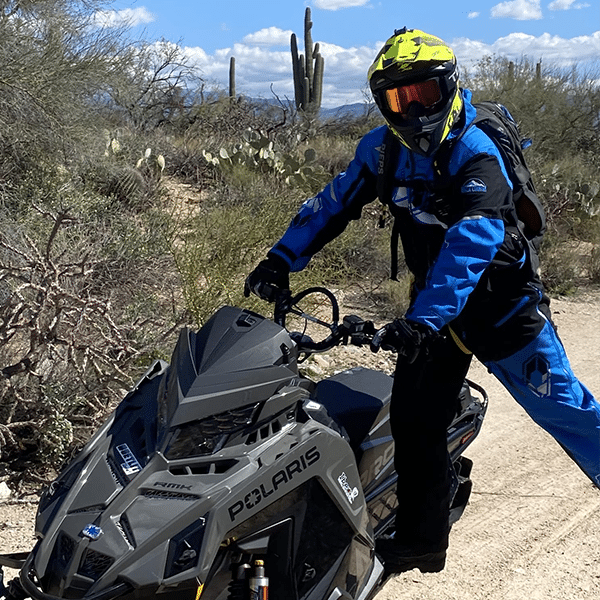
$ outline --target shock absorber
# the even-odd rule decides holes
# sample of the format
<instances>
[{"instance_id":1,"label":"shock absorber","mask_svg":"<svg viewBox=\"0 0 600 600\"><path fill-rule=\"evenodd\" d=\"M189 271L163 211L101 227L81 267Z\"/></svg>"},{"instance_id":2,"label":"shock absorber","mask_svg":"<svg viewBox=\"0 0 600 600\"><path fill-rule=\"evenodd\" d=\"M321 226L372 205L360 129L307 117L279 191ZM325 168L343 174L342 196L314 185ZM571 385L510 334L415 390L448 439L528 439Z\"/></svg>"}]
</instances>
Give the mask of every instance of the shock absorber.
<instances>
[{"instance_id":1,"label":"shock absorber","mask_svg":"<svg viewBox=\"0 0 600 600\"><path fill-rule=\"evenodd\" d=\"M248 576L251 570L251 566L246 563L242 563L235 566L233 570L234 571L232 579L229 585L229 591L228 600L248 600Z\"/></svg>"},{"instance_id":2,"label":"shock absorber","mask_svg":"<svg viewBox=\"0 0 600 600\"><path fill-rule=\"evenodd\" d=\"M256 560L254 563L254 575L249 579L250 595L250 600L268 600L269 580L265 575L264 560Z\"/></svg>"}]
</instances>

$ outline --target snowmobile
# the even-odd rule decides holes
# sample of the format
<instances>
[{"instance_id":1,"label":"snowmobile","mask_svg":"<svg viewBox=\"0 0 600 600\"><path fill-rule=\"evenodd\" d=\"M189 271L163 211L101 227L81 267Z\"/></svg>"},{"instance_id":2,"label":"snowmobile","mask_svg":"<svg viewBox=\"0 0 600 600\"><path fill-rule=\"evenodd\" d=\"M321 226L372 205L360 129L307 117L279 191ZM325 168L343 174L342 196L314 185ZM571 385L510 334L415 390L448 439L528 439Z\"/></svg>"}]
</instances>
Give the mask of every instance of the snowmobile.
<instances>
[{"instance_id":1,"label":"snowmobile","mask_svg":"<svg viewBox=\"0 0 600 600\"><path fill-rule=\"evenodd\" d=\"M367 345L375 333L373 323L350 314L340 321L336 295L324 288L310 288L277 304L273 321L243 307L223 306L197 331L182 329L170 362L156 360L82 450L41 496L35 522L36 544L30 552L0 555L0 565L19 570L16 578L0 587L0 596L7 600L246 600L367 600L373 598L390 577L375 550L375 540L394 529L397 485L403 485L394 468L394 449L388 417L393 377L381 371L357 366L315 381L302 373L302 362L311 355L344 344ZM460 409L448 431L448 446L455 471L451 520L455 521L465 508L471 487L471 461L462 455L481 429L488 399L484 389L466 379L460 398ZM286 317L327 328L322 341L314 341L303 331L286 330ZM317 296L327 299L327 317L319 317L301 307Z\"/></svg>"}]
</instances>

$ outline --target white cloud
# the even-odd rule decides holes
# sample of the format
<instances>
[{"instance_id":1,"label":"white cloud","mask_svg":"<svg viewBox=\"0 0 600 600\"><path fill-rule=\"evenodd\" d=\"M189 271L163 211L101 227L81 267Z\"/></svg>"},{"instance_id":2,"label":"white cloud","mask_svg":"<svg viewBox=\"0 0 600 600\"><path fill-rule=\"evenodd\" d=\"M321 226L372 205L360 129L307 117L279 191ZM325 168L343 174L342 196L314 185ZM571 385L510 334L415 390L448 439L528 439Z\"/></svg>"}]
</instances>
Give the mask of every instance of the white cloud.
<instances>
[{"instance_id":1,"label":"white cloud","mask_svg":"<svg viewBox=\"0 0 600 600\"><path fill-rule=\"evenodd\" d=\"M238 93L257 98L259 97L268 98L272 97L270 87L273 86L273 91L281 97L293 97L293 84L290 51L274 51L264 46L236 43L230 48L219 49L213 54L209 54L199 47L186 47L182 49L185 56L189 59L190 63L198 67L203 78L210 84L215 84L223 90L227 89L230 57L234 56L236 60L236 89Z\"/></svg>"},{"instance_id":2,"label":"white cloud","mask_svg":"<svg viewBox=\"0 0 600 600\"><path fill-rule=\"evenodd\" d=\"M512 18L518 20L535 20L543 18L540 4L540 0L511 0L495 5L491 10L491 14L492 18Z\"/></svg>"},{"instance_id":3,"label":"white cloud","mask_svg":"<svg viewBox=\"0 0 600 600\"><path fill-rule=\"evenodd\" d=\"M376 54L385 42L381 41L373 47L365 46L345 48L324 42L320 42L320 49L325 61L323 101L324 106L332 107L364 101L361 90L367 85L367 72Z\"/></svg>"},{"instance_id":4,"label":"white cloud","mask_svg":"<svg viewBox=\"0 0 600 600\"><path fill-rule=\"evenodd\" d=\"M589 7L590 5L586 3L576 3L576 0L555 0L548 5L549 9L554 11L561 10L580 9Z\"/></svg>"},{"instance_id":5,"label":"white cloud","mask_svg":"<svg viewBox=\"0 0 600 600\"><path fill-rule=\"evenodd\" d=\"M470 12L469 14L468 12L467 18L470 19L478 18L480 15L480 13L478 12Z\"/></svg>"},{"instance_id":6,"label":"white cloud","mask_svg":"<svg viewBox=\"0 0 600 600\"><path fill-rule=\"evenodd\" d=\"M290 30L285 30L275 27L269 27L247 35L243 38L243 42L250 45L267 46L265 47L276 46L289 45L291 36L293 32Z\"/></svg>"},{"instance_id":7,"label":"white cloud","mask_svg":"<svg viewBox=\"0 0 600 600\"><path fill-rule=\"evenodd\" d=\"M271 90L282 100L294 98L290 48L263 45L258 43L248 43L247 39L257 42L264 37L257 32L233 46L222 48L210 54L199 47L187 47L182 49L191 62L197 66L208 85L214 84L222 90L227 90L230 56L236 56L236 92L255 98L273 98ZM544 64L566 67L575 64L594 63L600 55L600 30L591 35L567 38L545 34L534 36L521 33L513 33L490 44L467 38L458 38L449 42L455 52L462 67L468 69L487 54L506 57L517 62L526 55L532 62L542 59ZM364 101L363 91L367 85L366 73L376 54L384 42L379 40L371 46L344 47L319 40L320 48L325 60L323 106L329 108Z\"/></svg>"},{"instance_id":8,"label":"white cloud","mask_svg":"<svg viewBox=\"0 0 600 600\"><path fill-rule=\"evenodd\" d=\"M516 60L526 56L533 60L541 59L548 64L563 67L587 62L594 63L600 55L600 30L590 35L573 37L568 39L546 33L536 36L520 33L514 33L498 39L492 45L464 38L455 39L451 44L459 61L468 65L473 63L486 55L497 55Z\"/></svg>"},{"instance_id":9,"label":"white cloud","mask_svg":"<svg viewBox=\"0 0 600 600\"><path fill-rule=\"evenodd\" d=\"M211 83L215 83L225 91L228 78L230 56L236 56L236 92L252 97L272 98L272 92L282 99L293 99L294 93L290 49L277 51L263 45L243 43L236 43L233 47L220 49L212 54L207 53L200 47L186 47L182 50L192 63L198 67L204 79ZM376 54L384 42L379 42L373 47L354 47L346 48L320 41L320 49L325 61L323 107L333 107L363 101L362 89L367 85L366 73Z\"/></svg>"},{"instance_id":10,"label":"white cloud","mask_svg":"<svg viewBox=\"0 0 600 600\"><path fill-rule=\"evenodd\" d=\"M314 7L325 10L330 10L334 11L339 9L364 6L368 4L369 0L314 0Z\"/></svg>"},{"instance_id":11,"label":"white cloud","mask_svg":"<svg viewBox=\"0 0 600 600\"><path fill-rule=\"evenodd\" d=\"M102 27L113 28L125 26L126 27L134 27L138 25L152 23L155 19L154 15L148 11L144 6L139 8L107 11L98 11L94 16L93 20L96 25Z\"/></svg>"}]
</instances>

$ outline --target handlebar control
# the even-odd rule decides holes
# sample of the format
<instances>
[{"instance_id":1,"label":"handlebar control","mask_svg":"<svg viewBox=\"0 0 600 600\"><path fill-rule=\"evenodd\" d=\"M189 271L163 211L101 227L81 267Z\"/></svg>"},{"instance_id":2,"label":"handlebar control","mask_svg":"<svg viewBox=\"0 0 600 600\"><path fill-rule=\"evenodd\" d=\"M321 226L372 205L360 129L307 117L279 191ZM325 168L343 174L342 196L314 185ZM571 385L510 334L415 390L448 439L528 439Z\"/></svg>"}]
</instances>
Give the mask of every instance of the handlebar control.
<instances>
[{"instance_id":1,"label":"handlebar control","mask_svg":"<svg viewBox=\"0 0 600 600\"><path fill-rule=\"evenodd\" d=\"M359 346L365 345L370 343L372 337L375 333L375 328L372 321L367 321L356 315L348 315L343 318L342 326L343 332L345 335L344 343L350 342L351 344Z\"/></svg>"},{"instance_id":2,"label":"handlebar control","mask_svg":"<svg viewBox=\"0 0 600 600\"><path fill-rule=\"evenodd\" d=\"M291 291L274 288L275 294L273 299L275 303L274 314L274 321L279 325L286 328L286 317L291 314L305 321L322 327L328 330L326 337L320 341L315 341L304 331L290 331L290 336L297 346L299 352L304 354L305 358L312 354L327 351L337 346L350 344L358 346L371 345L371 349L375 352L380 348L382 339L385 334L385 328L377 330L373 322L353 314L344 316L340 324L339 319L339 305L336 297L328 288L318 287L311 287L300 292L292 297ZM300 308L299 303L310 295L324 295L327 299L331 309L330 322L325 321L304 311ZM373 344L378 344L375 350Z\"/></svg>"},{"instance_id":3,"label":"handlebar control","mask_svg":"<svg viewBox=\"0 0 600 600\"><path fill-rule=\"evenodd\" d=\"M372 352L377 353L382 346L383 340L385 336L387 331L385 327L383 327L376 332L372 337L370 343L370 348Z\"/></svg>"},{"instance_id":4,"label":"handlebar control","mask_svg":"<svg viewBox=\"0 0 600 600\"><path fill-rule=\"evenodd\" d=\"M264 282L260 282L255 285L252 291L260 298L270 303L277 302L281 296L287 292L289 297L289 290L283 290L275 285L270 283Z\"/></svg>"},{"instance_id":5,"label":"handlebar control","mask_svg":"<svg viewBox=\"0 0 600 600\"><path fill-rule=\"evenodd\" d=\"M339 320L339 305L336 297L328 288L318 287L311 287L293 296L289 290L279 290L275 299L274 321L282 327L286 328L286 319L288 315L294 315L305 321L322 327L328 330L326 337L320 341L315 341L303 331L290 331L291 338L297 344L299 352L308 355L329 350L336 346L350 344L358 346L368 345L376 331L373 322L364 319L356 315L346 315L340 324ZM329 323L321 318L309 314L299 307L299 303L310 295L324 295L330 306L331 314Z\"/></svg>"}]
</instances>

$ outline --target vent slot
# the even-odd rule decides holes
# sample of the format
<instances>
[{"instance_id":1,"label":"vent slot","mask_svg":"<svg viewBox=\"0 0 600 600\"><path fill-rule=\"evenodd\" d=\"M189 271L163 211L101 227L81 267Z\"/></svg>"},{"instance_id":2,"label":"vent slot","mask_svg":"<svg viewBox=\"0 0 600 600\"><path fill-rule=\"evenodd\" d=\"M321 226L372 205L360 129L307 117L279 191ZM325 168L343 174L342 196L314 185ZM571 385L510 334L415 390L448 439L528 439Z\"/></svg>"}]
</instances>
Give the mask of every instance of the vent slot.
<instances>
[{"instance_id":1,"label":"vent slot","mask_svg":"<svg viewBox=\"0 0 600 600\"><path fill-rule=\"evenodd\" d=\"M135 548L136 546L135 538L133 532L133 530L126 516L124 514L116 525L121 534L131 547Z\"/></svg>"},{"instance_id":2,"label":"vent slot","mask_svg":"<svg viewBox=\"0 0 600 600\"><path fill-rule=\"evenodd\" d=\"M101 577L110 567L115 560L113 558L88 548L82 557L78 570L78 574L84 577L86 577L95 581Z\"/></svg>"},{"instance_id":3,"label":"vent slot","mask_svg":"<svg viewBox=\"0 0 600 600\"><path fill-rule=\"evenodd\" d=\"M122 471L117 465L114 460L111 456L107 456L106 459L108 467L115 482L120 489L126 486L129 482L128 480Z\"/></svg>"},{"instance_id":4,"label":"vent slot","mask_svg":"<svg viewBox=\"0 0 600 600\"><path fill-rule=\"evenodd\" d=\"M274 420L257 430L251 433L247 438L245 444L248 445L252 445L262 441L282 431L283 430L283 426L279 420Z\"/></svg>"},{"instance_id":5,"label":"vent slot","mask_svg":"<svg viewBox=\"0 0 600 600\"><path fill-rule=\"evenodd\" d=\"M61 533L54 549L55 557L61 568L62 569L67 568L73 556L75 548L75 542L72 538L65 534Z\"/></svg>"},{"instance_id":6,"label":"vent slot","mask_svg":"<svg viewBox=\"0 0 600 600\"><path fill-rule=\"evenodd\" d=\"M237 465L237 461L233 460L221 461L197 463L189 465L173 466L169 467L169 472L173 475L178 476L201 475L221 475L226 473Z\"/></svg>"},{"instance_id":7,"label":"vent slot","mask_svg":"<svg viewBox=\"0 0 600 600\"><path fill-rule=\"evenodd\" d=\"M223 412L198 421L191 422L175 429L169 445L164 456L169 460L175 460L209 455L214 453L220 449L230 436L241 431L252 423L258 403L242 408Z\"/></svg>"}]
</instances>

